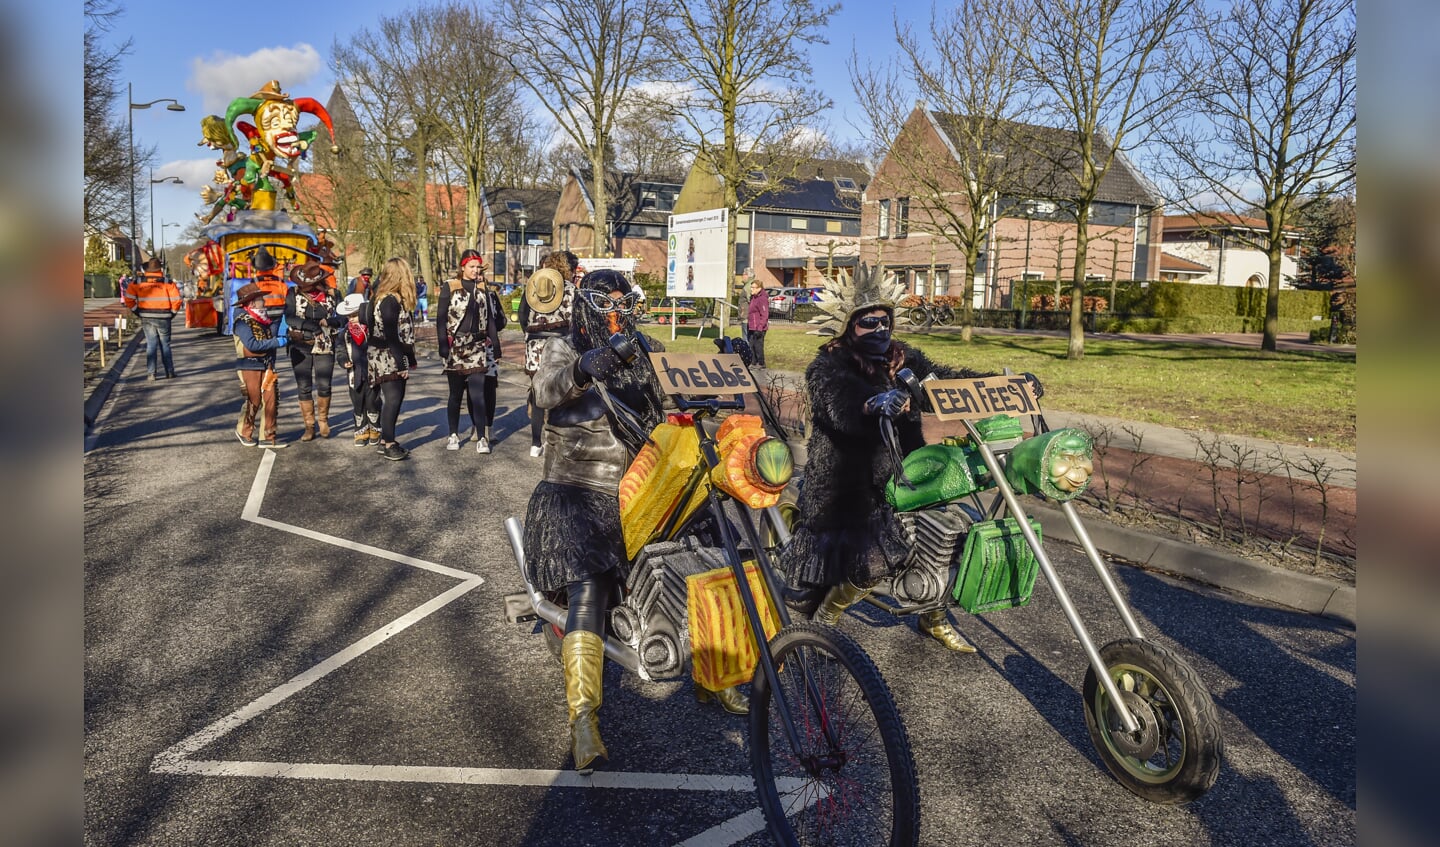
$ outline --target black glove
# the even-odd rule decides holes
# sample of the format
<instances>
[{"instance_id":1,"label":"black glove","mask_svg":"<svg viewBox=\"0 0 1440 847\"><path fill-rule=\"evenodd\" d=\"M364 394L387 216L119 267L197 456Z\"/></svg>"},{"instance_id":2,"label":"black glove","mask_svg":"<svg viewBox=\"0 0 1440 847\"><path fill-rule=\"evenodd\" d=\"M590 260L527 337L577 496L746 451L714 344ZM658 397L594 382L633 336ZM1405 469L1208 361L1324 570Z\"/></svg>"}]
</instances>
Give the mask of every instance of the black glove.
<instances>
[{"instance_id":1,"label":"black glove","mask_svg":"<svg viewBox=\"0 0 1440 847\"><path fill-rule=\"evenodd\" d=\"M875 395L866 400L863 410L866 415L884 415L893 417L901 413L910 398L909 393L901 389L893 389Z\"/></svg>"},{"instance_id":2,"label":"black glove","mask_svg":"<svg viewBox=\"0 0 1440 847\"><path fill-rule=\"evenodd\" d=\"M594 379L604 379L619 371L623 364L618 355L611 349L607 347L602 347L589 350L582 354L574 366L574 376L577 386L587 385Z\"/></svg>"},{"instance_id":3,"label":"black glove","mask_svg":"<svg viewBox=\"0 0 1440 847\"><path fill-rule=\"evenodd\" d=\"M1030 384L1034 395L1037 400L1045 395L1044 389L1038 378L1033 373L1025 372L1021 374Z\"/></svg>"}]
</instances>

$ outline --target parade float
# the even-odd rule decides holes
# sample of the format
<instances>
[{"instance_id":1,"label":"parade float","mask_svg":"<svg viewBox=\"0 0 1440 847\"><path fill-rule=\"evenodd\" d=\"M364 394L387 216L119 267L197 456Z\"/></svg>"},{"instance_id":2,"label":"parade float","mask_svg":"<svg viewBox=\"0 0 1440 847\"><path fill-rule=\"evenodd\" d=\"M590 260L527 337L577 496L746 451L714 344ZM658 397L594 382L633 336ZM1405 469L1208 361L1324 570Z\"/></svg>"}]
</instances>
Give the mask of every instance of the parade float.
<instances>
[{"instance_id":1,"label":"parade float","mask_svg":"<svg viewBox=\"0 0 1440 847\"><path fill-rule=\"evenodd\" d=\"M199 297L186 313L188 326L215 326L222 335L230 333L230 314L238 288L253 281L266 291L265 308L273 313L283 309L288 268L312 259L328 264L335 260L326 243L300 216L294 185L300 177L298 163L314 145L320 129L298 130L301 113L316 116L328 133L335 153L332 119L320 101L307 97L293 98L281 90L278 80L271 80L251 96L232 99L224 116L210 115L201 120L202 138L197 144L219 152L213 184L202 189L201 196L210 208L200 216L206 242L186 256L186 263L196 275ZM242 138L249 151L241 152Z\"/></svg>"}]
</instances>

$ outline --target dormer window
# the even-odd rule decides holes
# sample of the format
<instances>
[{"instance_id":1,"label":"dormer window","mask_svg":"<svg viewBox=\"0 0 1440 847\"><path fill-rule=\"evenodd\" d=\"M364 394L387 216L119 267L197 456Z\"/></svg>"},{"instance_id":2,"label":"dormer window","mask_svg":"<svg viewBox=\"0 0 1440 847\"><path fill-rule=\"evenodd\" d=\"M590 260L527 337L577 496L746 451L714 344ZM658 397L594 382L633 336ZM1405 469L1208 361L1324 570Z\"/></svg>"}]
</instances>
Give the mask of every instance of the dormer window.
<instances>
[{"instance_id":1,"label":"dormer window","mask_svg":"<svg viewBox=\"0 0 1440 847\"><path fill-rule=\"evenodd\" d=\"M859 188L856 182L852 179L844 177L837 177L834 181L838 189L842 191L853 192L858 192Z\"/></svg>"},{"instance_id":2,"label":"dormer window","mask_svg":"<svg viewBox=\"0 0 1440 847\"><path fill-rule=\"evenodd\" d=\"M759 170L749 171L747 177L748 181L759 183L764 183L768 181L764 171Z\"/></svg>"},{"instance_id":3,"label":"dormer window","mask_svg":"<svg viewBox=\"0 0 1440 847\"><path fill-rule=\"evenodd\" d=\"M517 200L508 200L506 203L506 209L508 212L515 213L522 211L524 207L522 202Z\"/></svg>"}]
</instances>

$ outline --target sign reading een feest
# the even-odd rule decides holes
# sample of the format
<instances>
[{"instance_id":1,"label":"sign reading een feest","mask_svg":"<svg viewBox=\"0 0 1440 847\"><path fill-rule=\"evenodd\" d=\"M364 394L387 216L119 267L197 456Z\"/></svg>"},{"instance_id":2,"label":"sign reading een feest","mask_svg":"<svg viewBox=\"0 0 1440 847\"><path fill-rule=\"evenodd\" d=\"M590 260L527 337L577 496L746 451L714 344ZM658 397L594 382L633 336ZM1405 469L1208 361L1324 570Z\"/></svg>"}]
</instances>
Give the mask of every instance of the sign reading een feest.
<instances>
[{"instance_id":1,"label":"sign reading een feest","mask_svg":"<svg viewBox=\"0 0 1440 847\"><path fill-rule=\"evenodd\" d=\"M739 355L731 353L702 354L660 352L648 354L663 390L668 394L703 395L729 395L745 393L756 393L758 389Z\"/></svg>"},{"instance_id":2,"label":"sign reading een feest","mask_svg":"<svg viewBox=\"0 0 1440 847\"><path fill-rule=\"evenodd\" d=\"M976 420L1003 414L1015 417L1039 413L1038 399L1034 396L1032 387L1023 375L1006 375L971 379L930 380L921 383L939 420L964 419Z\"/></svg>"}]
</instances>

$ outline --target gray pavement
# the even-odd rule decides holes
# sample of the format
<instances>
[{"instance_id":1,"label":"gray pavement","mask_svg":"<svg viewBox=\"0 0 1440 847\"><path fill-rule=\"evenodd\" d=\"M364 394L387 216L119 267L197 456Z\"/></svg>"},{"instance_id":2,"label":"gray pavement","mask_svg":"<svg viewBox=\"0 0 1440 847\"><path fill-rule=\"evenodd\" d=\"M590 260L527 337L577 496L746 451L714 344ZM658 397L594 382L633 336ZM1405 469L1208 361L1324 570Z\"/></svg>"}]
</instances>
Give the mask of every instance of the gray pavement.
<instances>
[{"instance_id":1,"label":"gray pavement","mask_svg":"<svg viewBox=\"0 0 1440 847\"><path fill-rule=\"evenodd\" d=\"M531 625L506 623L502 598L520 587L499 518L520 514L542 464L529 458L520 379L502 380L498 445L491 456L444 451L443 379L433 361L421 367L407 397L399 438L416 452L393 464L349 443L349 433L275 452L243 448L230 436L237 404L230 344L205 333L176 329L177 380L148 383L133 357L89 435L85 462L86 576L85 843L100 845L488 844L501 845L761 845L769 840L736 824L752 814L746 723L694 703L684 683L644 683L609 668L601 721L615 762L589 780L568 772L561 673ZM1147 804L1120 788L1105 771L1088 739L1079 695L1086 664L1052 593L1040 587L1028 607L957 621L981 652L957 657L918 635L912 624L862 607L841 622L877 663L893 690L915 751L923 799L921 844L1264 844L1275 847L1354 844L1356 836L1355 727L1356 638L1352 627L1132 568L1118 568L1117 580L1145 635L1190 663L1219 707L1226 752L1219 781L1208 795L1183 808ZM1098 643L1124 634L1106 596L1073 548L1056 543L1051 555ZM298 434L292 382L285 373L282 435Z\"/></svg>"}]
</instances>

